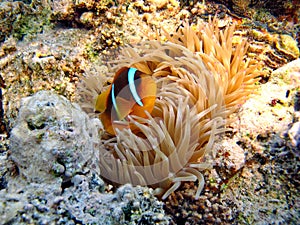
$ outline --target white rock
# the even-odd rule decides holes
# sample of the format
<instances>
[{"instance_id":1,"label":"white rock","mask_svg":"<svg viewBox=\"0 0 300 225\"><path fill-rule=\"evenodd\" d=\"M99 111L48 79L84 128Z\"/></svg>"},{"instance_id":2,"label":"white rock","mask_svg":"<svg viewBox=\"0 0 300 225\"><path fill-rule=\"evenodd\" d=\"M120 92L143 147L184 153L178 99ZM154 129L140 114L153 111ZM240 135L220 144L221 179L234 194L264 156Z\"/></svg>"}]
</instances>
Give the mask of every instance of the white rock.
<instances>
[{"instance_id":1,"label":"white rock","mask_svg":"<svg viewBox=\"0 0 300 225\"><path fill-rule=\"evenodd\" d=\"M99 157L95 148L100 141L98 134L98 125L96 119L90 120L86 113L81 110L78 105L70 103L67 99L52 92L48 91L41 91L30 97L25 98L21 103L17 124L12 130L10 139L11 145L11 159L15 162L18 167L20 174L26 178L28 182L45 182L53 180L54 177L62 174L56 174L55 168L59 168L58 173L64 172L65 176L72 176L77 172L84 172L86 165L98 169L97 157Z\"/></svg>"}]
</instances>

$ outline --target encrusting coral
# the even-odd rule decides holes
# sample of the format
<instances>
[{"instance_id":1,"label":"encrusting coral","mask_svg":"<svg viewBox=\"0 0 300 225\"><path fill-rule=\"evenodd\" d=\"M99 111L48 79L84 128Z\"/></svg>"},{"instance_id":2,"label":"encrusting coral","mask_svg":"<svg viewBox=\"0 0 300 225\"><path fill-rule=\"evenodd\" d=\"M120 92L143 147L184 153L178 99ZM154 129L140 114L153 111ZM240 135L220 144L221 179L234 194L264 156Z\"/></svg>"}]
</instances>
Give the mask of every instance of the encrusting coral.
<instances>
[{"instance_id":1,"label":"encrusting coral","mask_svg":"<svg viewBox=\"0 0 300 225\"><path fill-rule=\"evenodd\" d=\"M129 183L136 185L148 185L154 188L156 193L164 199L179 187L182 181L198 181L198 188L194 198L199 197L204 185L204 178L201 171L211 166L211 160L214 156L213 147L215 136L226 131L225 125L229 123L228 116L234 112L239 104L243 103L255 89L254 85L257 80L257 66L245 58L247 47L246 40L242 40L239 44L233 45L232 41L234 29L234 25L226 26L222 31L218 27L219 20L215 18L207 23L198 23L198 26L192 27L186 24L171 36L167 34L167 41L155 40L145 41L133 47L128 46L122 49L118 59L110 62L110 71L112 76L119 68L126 66L133 67L147 74L151 74L157 85L157 96L154 109L146 119L128 115L129 122L135 125L140 130L139 134L128 129L118 130L115 137L103 135L103 144L100 150L100 158L101 176L114 183L120 184ZM87 76L79 89L83 101L95 99L100 92L104 90L104 76Z\"/></svg>"}]
</instances>

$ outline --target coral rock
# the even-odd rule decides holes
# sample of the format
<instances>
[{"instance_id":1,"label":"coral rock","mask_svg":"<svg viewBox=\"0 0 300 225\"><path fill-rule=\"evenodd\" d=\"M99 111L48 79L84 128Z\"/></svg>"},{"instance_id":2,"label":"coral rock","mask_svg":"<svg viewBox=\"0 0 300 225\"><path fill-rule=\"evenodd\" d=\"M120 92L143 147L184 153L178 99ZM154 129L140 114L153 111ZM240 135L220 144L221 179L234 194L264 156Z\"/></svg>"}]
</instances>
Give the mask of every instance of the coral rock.
<instances>
[{"instance_id":1,"label":"coral rock","mask_svg":"<svg viewBox=\"0 0 300 225\"><path fill-rule=\"evenodd\" d=\"M278 51L283 54L289 57L289 58L296 59L299 57L299 50L297 45L297 41L294 40L291 36L287 35L279 35L278 38L279 39L275 41L275 46Z\"/></svg>"},{"instance_id":2,"label":"coral rock","mask_svg":"<svg viewBox=\"0 0 300 225\"><path fill-rule=\"evenodd\" d=\"M234 140L225 140L219 143L218 143L216 147L216 151L218 151L218 154L216 162L218 166L223 167L224 167L226 171L230 173L234 173L236 172L244 166L246 158L245 155L245 151L240 146L236 144Z\"/></svg>"},{"instance_id":3,"label":"coral rock","mask_svg":"<svg viewBox=\"0 0 300 225\"><path fill-rule=\"evenodd\" d=\"M94 147L98 140L97 131L97 126L89 120L87 115L77 106L72 104L65 98L48 91L42 91L31 97L24 98L22 102L17 124L11 132L11 157L18 167L20 172L28 181L43 182L49 179L53 179L53 175L58 171L66 176L71 176L77 172L83 170L83 166L88 163L91 164L97 157Z\"/></svg>"},{"instance_id":4,"label":"coral rock","mask_svg":"<svg viewBox=\"0 0 300 225\"><path fill-rule=\"evenodd\" d=\"M169 1L167 0L149 0L147 1L155 6L159 9L163 8L164 7L168 4Z\"/></svg>"},{"instance_id":5,"label":"coral rock","mask_svg":"<svg viewBox=\"0 0 300 225\"><path fill-rule=\"evenodd\" d=\"M127 185L121 187L114 193L107 194L103 193L105 188L103 180L99 177L98 162L99 152L95 150L99 141L98 132L99 119L90 119L76 104L72 104L65 98L49 91L41 91L30 97L22 99L19 115L16 125L12 130L10 139L11 159L18 167L19 173L14 176L8 175L7 179L8 185L0 190L0 218L1 224L122 224L169 224L169 217L165 216L162 203L155 198L152 189ZM1 158L0 165L8 162Z\"/></svg>"},{"instance_id":6,"label":"coral rock","mask_svg":"<svg viewBox=\"0 0 300 225\"><path fill-rule=\"evenodd\" d=\"M278 78L282 79L285 83L287 83L291 85L291 88L295 88L300 85L300 59L297 59L283 66L272 72L272 78Z\"/></svg>"}]
</instances>

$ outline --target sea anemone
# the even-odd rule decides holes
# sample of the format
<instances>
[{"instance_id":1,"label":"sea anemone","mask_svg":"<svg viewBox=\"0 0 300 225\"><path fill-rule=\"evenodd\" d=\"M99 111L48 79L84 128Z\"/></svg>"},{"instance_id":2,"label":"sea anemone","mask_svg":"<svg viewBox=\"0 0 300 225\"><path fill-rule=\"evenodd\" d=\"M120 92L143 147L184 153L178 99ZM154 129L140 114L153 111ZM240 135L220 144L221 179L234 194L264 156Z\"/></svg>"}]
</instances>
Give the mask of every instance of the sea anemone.
<instances>
[{"instance_id":1,"label":"sea anemone","mask_svg":"<svg viewBox=\"0 0 300 225\"><path fill-rule=\"evenodd\" d=\"M257 88L254 84L258 80L258 68L260 64L253 60L245 58L248 47L247 39L238 37L238 43L234 45L233 40L234 36L235 24L228 25L222 30L219 29L219 21L216 16L212 21L210 18L208 23L203 23L199 22L197 26L191 27L188 23L184 24L184 27L172 36L165 32L169 41L181 45L185 47L195 54L199 55L207 68L214 76L217 81L219 87L222 91L222 95L224 96L225 104L227 108L235 107L246 101Z\"/></svg>"},{"instance_id":2,"label":"sea anemone","mask_svg":"<svg viewBox=\"0 0 300 225\"><path fill-rule=\"evenodd\" d=\"M212 165L210 159L214 158L213 144L216 136L226 130L225 126L228 122L227 117L234 112L239 104L243 103L254 90L254 84L257 80L257 66L244 58L248 47L245 40L234 46L232 42L234 25L228 25L222 32L218 27L218 20L215 18L207 23L200 22L195 29L186 24L177 32L172 35L166 35L168 41L153 40L145 41L135 46L129 46L122 49L118 59L109 63L110 76L123 66L133 67L147 74L151 74L157 85L158 89L154 110L147 114L149 118L140 118L134 115L128 117L130 123L139 129L138 134L129 129L118 130L114 137L104 134L102 138L103 144L100 149L100 158L101 176L114 183L120 184L131 183L135 185L149 185L155 188L155 193L159 195L164 199L179 187L182 181L198 181L198 188L194 198L199 197L204 185L204 179L201 171ZM99 86L104 91L103 82L96 87L97 81L103 80L88 75L80 87L82 99L95 99L99 93Z\"/></svg>"}]
</instances>

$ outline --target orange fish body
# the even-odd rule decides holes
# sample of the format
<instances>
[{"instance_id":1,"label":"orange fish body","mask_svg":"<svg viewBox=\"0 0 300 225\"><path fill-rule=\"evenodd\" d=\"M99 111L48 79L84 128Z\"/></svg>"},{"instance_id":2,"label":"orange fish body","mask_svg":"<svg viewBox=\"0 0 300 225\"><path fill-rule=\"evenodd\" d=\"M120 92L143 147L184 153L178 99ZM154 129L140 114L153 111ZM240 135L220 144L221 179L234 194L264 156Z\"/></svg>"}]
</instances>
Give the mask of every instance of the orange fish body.
<instances>
[{"instance_id":1,"label":"orange fish body","mask_svg":"<svg viewBox=\"0 0 300 225\"><path fill-rule=\"evenodd\" d=\"M121 130L125 128L129 128L129 124L126 119L128 115L134 115L145 118L147 117L145 111L151 113L154 107L156 96L156 89L157 89L155 81L148 75L144 74L140 71L134 68L123 67L116 72L115 76L111 85L108 89L100 94L97 99L95 107L96 111L100 112L100 118L103 124L106 131L111 134L115 136L115 130L117 129Z\"/></svg>"}]
</instances>

